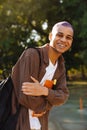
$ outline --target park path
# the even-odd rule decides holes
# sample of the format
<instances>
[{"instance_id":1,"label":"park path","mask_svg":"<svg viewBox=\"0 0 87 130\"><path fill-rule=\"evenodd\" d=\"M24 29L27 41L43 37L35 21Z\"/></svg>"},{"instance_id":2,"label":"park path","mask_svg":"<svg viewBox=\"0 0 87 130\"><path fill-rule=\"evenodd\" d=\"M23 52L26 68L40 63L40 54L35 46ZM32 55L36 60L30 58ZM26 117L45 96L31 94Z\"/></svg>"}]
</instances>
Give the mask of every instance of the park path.
<instances>
[{"instance_id":1,"label":"park path","mask_svg":"<svg viewBox=\"0 0 87 130\"><path fill-rule=\"evenodd\" d=\"M71 94L69 100L63 105L58 107L58 106L55 107L51 110L49 118L49 130L87 130L87 86L86 88L78 89L73 90L75 89L73 89L70 94Z\"/></svg>"},{"instance_id":2,"label":"park path","mask_svg":"<svg viewBox=\"0 0 87 130\"><path fill-rule=\"evenodd\" d=\"M53 108L53 109L50 114L49 119L49 130L87 130L87 107L83 110L77 110L76 112L76 109L69 109L71 108L67 105L61 107L57 108L59 107Z\"/></svg>"}]
</instances>

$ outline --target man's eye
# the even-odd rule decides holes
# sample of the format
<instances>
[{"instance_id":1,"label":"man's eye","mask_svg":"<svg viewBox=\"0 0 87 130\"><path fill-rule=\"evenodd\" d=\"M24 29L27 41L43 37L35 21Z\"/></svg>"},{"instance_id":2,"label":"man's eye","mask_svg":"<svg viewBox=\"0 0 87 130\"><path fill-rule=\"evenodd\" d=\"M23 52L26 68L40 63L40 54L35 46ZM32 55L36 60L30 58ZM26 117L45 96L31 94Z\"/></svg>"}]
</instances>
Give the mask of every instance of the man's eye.
<instances>
[{"instance_id":1,"label":"man's eye","mask_svg":"<svg viewBox=\"0 0 87 130\"><path fill-rule=\"evenodd\" d=\"M64 36L62 34L58 34L55 36L62 37Z\"/></svg>"},{"instance_id":2,"label":"man's eye","mask_svg":"<svg viewBox=\"0 0 87 130\"><path fill-rule=\"evenodd\" d=\"M67 40L72 40L72 37L66 37Z\"/></svg>"}]
</instances>

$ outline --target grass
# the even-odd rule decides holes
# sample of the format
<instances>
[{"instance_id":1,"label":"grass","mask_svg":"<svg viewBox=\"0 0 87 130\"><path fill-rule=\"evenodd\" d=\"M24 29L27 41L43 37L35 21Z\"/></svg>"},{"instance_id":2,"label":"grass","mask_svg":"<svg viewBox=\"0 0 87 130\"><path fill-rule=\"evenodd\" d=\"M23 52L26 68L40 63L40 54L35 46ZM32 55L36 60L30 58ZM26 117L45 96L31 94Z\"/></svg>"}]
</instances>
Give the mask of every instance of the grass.
<instances>
[{"instance_id":1,"label":"grass","mask_svg":"<svg viewBox=\"0 0 87 130\"><path fill-rule=\"evenodd\" d=\"M87 81L68 81L67 84L70 85L87 85Z\"/></svg>"},{"instance_id":2,"label":"grass","mask_svg":"<svg viewBox=\"0 0 87 130\"><path fill-rule=\"evenodd\" d=\"M87 81L67 81L67 84L68 88L72 89L73 88L81 88L83 87L87 88Z\"/></svg>"}]
</instances>

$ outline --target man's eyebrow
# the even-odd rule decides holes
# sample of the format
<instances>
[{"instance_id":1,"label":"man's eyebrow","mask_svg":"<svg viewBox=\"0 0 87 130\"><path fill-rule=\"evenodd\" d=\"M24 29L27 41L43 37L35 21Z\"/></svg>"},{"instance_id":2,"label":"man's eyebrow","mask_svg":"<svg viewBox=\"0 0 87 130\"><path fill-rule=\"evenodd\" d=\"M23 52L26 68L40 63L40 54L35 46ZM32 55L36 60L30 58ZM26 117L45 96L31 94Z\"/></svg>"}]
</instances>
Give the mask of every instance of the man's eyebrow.
<instances>
[{"instance_id":1,"label":"man's eyebrow","mask_svg":"<svg viewBox=\"0 0 87 130\"><path fill-rule=\"evenodd\" d=\"M73 36L69 34L66 36L68 36L72 38L73 38ZM57 34L64 34L62 32L58 32Z\"/></svg>"}]
</instances>

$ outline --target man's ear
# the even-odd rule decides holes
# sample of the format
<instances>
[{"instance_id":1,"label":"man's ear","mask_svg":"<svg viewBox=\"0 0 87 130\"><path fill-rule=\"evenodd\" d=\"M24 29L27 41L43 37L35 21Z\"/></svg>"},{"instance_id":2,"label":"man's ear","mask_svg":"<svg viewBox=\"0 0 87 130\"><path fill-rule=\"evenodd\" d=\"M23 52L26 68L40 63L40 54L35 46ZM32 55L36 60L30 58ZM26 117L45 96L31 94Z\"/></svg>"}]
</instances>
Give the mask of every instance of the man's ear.
<instances>
[{"instance_id":1,"label":"man's ear","mask_svg":"<svg viewBox=\"0 0 87 130\"><path fill-rule=\"evenodd\" d=\"M51 42L52 38L52 33L50 31L49 35L49 39Z\"/></svg>"}]
</instances>

